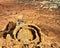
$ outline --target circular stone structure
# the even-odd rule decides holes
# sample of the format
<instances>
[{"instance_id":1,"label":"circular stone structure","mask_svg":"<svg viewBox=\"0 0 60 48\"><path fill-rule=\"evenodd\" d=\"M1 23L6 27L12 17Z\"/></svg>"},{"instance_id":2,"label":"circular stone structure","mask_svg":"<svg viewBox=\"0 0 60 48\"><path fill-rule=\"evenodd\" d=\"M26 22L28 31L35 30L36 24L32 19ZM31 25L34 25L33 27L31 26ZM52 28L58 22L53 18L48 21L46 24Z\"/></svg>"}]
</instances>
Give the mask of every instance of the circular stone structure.
<instances>
[{"instance_id":1,"label":"circular stone structure","mask_svg":"<svg viewBox=\"0 0 60 48\"><path fill-rule=\"evenodd\" d=\"M41 40L41 38L40 31L41 31L39 27L33 24L20 24L18 27L17 25L13 33L14 34L14 38L19 41L23 43L24 44L28 44L32 43L39 44Z\"/></svg>"}]
</instances>

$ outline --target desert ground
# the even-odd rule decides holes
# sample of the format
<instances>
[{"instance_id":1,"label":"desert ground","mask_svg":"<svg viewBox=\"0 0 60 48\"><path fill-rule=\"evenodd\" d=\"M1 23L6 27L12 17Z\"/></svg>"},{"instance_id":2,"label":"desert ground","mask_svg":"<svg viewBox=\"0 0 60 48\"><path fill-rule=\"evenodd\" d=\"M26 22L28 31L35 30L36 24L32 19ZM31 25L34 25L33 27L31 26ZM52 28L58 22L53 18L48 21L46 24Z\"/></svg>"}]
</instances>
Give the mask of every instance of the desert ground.
<instances>
[{"instance_id":1,"label":"desert ground","mask_svg":"<svg viewBox=\"0 0 60 48\"><path fill-rule=\"evenodd\" d=\"M25 1L23 0L23 2L21 1L22 2L15 0L1 0L0 3L0 48L60 48L60 12L59 8L55 9L52 9L48 7L49 8L43 8L46 7L39 3L40 2L43 0L37 0L37 3L35 0L31 0L33 1L31 3L30 0ZM30 29L31 29L35 31L36 37L33 41L33 36L34 38L33 33L30 32L34 32L29 30ZM30 27L27 25L31 25L36 27L33 29L33 27L28 28ZM14 38L11 36L10 31L14 36ZM39 31L35 30L35 28L39 29ZM38 31L40 33L40 37L38 33ZM20 28L22 27L22 28L20 31L19 28ZM39 41L39 44L36 43ZM19 33L18 34L18 35L15 34ZM19 23L18 25L16 24ZM41 7L42 6L44 7ZM31 40L28 40L29 39Z\"/></svg>"}]
</instances>

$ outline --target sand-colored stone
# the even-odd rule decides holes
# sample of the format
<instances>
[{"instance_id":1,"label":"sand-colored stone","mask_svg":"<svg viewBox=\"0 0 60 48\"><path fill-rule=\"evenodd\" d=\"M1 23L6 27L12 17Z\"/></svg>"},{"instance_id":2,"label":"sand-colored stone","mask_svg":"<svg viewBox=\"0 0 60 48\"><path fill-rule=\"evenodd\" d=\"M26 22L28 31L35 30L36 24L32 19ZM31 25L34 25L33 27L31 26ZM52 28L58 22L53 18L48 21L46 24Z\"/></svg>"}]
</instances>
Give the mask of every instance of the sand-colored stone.
<instances>
[{"instance_id":1,"label":"sand-colored stone","mask_svg":"<svg viewBox=\"0 0 60 48\"><path fill-rule=\"evenodd\" d=\"M56 10L57 11L42 10L36 10L35 8L36 6L35 5L25 4L17 4L16 5L15 0L11 0L13 1L11 2L8 0L3 1L5 0L1 0L0 3L0 31L3 31L6 27L7 24L11 21L15 23L16 23L18 19L20 19L26 21L27 23L31 23L36 25L40 28L42 33L43 33L42 36L43 41L40 43L45 44L47 44L51 45L51 43L57 43L58 45L59 46L60 46L60 11ZM8 48L22 48L23 44L24 43L19 44L21 43L17 41L13 39L13 41L11 38L8 34L8 36L5 41L3 38L2 40L2 36L3 32L1 32L0 35L1 39L0 37L0 47L2 48L1 45L2 47L5 42L6 43L10 45L9 46L5 44L4 46L6 46ZM12 45L13 44L15 45L13 46L8 43L9 41L11 44L11 39L12 41ZM48 48L51 47L46 45L46 48ZM8 1L7 3L5 2ZM30 48L30 46L28 47ZM45 38L45 36L46 36L46 37ZM31 48L32 48L32 47L31 46ZM60 47L58 47L58 48L59 48ZM3 42L4 42L4 43L3 43Z\"/></svg>"}]
</instances>

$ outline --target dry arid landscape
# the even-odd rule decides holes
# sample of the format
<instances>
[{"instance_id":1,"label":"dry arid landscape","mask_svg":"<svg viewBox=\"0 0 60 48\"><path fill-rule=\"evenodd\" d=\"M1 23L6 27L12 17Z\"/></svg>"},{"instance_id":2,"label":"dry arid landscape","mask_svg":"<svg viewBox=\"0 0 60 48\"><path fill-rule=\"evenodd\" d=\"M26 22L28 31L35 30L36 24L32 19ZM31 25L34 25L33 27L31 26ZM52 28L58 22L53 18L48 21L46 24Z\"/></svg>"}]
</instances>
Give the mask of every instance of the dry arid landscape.
<instances>
[{"instance_id":1,"label":"dry arid landscape","mask_svg":"<svg viewBox=\"0 0 60 48\"><path fill-rule=\"evenodd\" d=\"M0 48L60 48L60 3L59 2L60 0L0 0Z\"/></svg>"}]
</instances>

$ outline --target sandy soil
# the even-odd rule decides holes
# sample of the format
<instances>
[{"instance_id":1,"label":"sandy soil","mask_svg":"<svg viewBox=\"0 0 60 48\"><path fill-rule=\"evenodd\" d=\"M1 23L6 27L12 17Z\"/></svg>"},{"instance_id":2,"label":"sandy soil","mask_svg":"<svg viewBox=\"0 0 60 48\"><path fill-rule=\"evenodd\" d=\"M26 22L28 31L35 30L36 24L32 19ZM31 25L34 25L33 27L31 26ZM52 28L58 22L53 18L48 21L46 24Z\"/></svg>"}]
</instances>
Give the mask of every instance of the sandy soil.
<instances>
[{"instance_id":1,"label":"sandy soil","mask_svg":"<svg viewBox=\"0 0 60 48\"><path fill-rule=\"evenodd\" d=\"M10 6L10 1L8 1L7 5L4 0L4 2L1 0L0 3L1 1L0 8L0 31L3 31L6 27L6 26L9 22L13 22L16 23L18 19L25 21L28 23L37 25L41 30L41 32L44 34L40 35L43 37L41 38L42 42L38 45L42 48L60 48L60 11L49 11L48 9L46 10L47 9L41 10L42 9L38 10L37 10L35 5L25 4L16 4L14 1L16 0L12 0L12 4ZM33 44L29 44L28 47L23 44L23 43L11 38L10 34L9 36L8 34L5 40L3 37L2 38L4 32L1 32L0 35L1 39L0 37L0 48L29 48L27 47L32 48L39 48L37 47ZM5 6L4 4L5 2ZM48 37L45 37L46 36ZM33 47L34 46L36 47Z\"/></svg>"}]
</instances>

